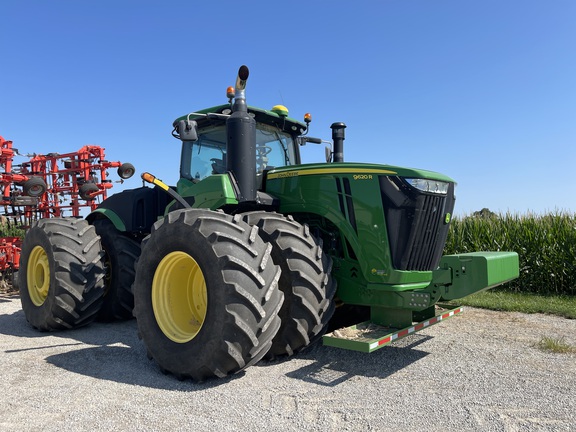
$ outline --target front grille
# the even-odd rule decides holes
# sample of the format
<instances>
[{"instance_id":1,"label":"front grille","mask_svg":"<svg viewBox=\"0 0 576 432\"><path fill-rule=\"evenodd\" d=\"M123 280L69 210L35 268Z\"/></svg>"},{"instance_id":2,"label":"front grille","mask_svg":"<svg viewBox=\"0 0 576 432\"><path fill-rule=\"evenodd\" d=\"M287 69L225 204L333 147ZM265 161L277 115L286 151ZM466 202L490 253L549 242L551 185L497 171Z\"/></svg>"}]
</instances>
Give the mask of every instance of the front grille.
<instances>
[{"instance_id":1,"label":"front grille","mask_svg":"<svg viewBox=\"0 0 576 432\"><path fill-rule=\"evenodd\" d=\"M387 225L387 230L392 260L394 268L399 270L426 271L434 270L438 266L445 244L449 226L446 222L446 213L452 213L454 205L454 186L451 182L447 196L421 192L410 186L399 177L391 176L379 176L383 206Z\"/></svg>"}]
</instances>

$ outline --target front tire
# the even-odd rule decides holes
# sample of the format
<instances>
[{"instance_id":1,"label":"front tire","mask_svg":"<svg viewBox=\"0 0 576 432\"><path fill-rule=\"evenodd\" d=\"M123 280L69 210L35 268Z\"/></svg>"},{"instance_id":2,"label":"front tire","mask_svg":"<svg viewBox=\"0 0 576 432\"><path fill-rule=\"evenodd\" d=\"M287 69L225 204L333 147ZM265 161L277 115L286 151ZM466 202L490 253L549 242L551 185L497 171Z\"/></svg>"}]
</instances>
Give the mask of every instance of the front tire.
<instances>
[{"instance_id":1,"label":"front tire","mask_svg":"<svg viewBox=\"0 0 576 432\"><path fill-rule=\"evenodd\" d=\"M273 338L280 326L278 313L284 297L277 287L281 269L274 265L270 255L272 247L261 240L257 233L258 229L243 222L239 216L233 217L219 212L195 209L183 209L172 212L153 226L152 233L143 241L142 252L137 265L134 289L135 303L134 314L138 322L139 333L145 343L150 357L158 363L161 369L180 378L190 378L199 381L212 377L222 377L238 372L260 360L270 348Z\"/></svg>"},{"instance_id":2,"label":"front tire","mask_svg":"<svg viewBox=\"0 0 576 432\"><path fill-rule=\"evenodd\" d=\"M86 325L94 320L100 308L104 292L104 272L100 242L93 227L83 219L69 218L40 219L26 234L22 247L19 275L19 281L22 307L29 323L38 330L45 331L68 329Z\"/></svg>"},{"instance_id":3,"label":"front tire","mask_svg":"<svg viewBox=\"0 0 576 432\"><path fill-rule=\"evenodd\" d=\"M308 346L323 335L334 312L335 307L333 299L336 291L336 281L331 277L332 259L322 251L322 241L311 234L307 225L300 224L290 216L269 212L253 212L244 214L244 219L248 224L258 226L260 236L273 246L272 256L275 263L281 267L282 272L279 285L286 298L280 312L282 326L274 339L272 347L266 358L272 358L283 355L292 355Z\"/></svg>"}]
</instances>

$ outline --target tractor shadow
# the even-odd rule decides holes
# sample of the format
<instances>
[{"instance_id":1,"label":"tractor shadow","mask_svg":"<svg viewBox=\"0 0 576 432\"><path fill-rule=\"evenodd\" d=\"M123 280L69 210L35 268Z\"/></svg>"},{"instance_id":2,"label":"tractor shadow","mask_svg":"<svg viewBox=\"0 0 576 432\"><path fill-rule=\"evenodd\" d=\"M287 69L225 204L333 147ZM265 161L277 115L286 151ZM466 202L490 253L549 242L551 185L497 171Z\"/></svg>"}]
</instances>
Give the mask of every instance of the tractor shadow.
<instances>
[{"instance_id":1,"label":"tractor shadow","mask_svg":"<svg viewBox=\"0 0 576 432\"><path fill-rule=\"evenodd\" d=\"M10 292L6 293L4 292L0 292L0 303L9 303L15 300L19 300L19 296L17 292Z\"/></svg>"},{"instance_id":2,"label":"tractor shadow","mask_svg":"<svg viewBox=\"0 0 576 432\"><path fill-rule=\"evenodd\" d=\"M0 313L0 334L23 339L12 344L8 350L0 351L0 355L16 355L23 352L37 352L37 358L68 372L129 385L134 385L167 390L190 392L200 391L220 386L245 376L244 372L222 379L211 379L199 384L190 380L180 381L171 375L164 375L153 361L148 360L145 346L138 338L137 324L135 320L107 323L96 322L78 329L56 332L40 332L31 327L26 320L24 313L19 307L20 300L18 296L0 297L3 310L7 305L12 312ZM284 375L290 378L318 385L334 387L355 377L375 377L383 379L428 356L428 351L415 349L432 337L416 333L370 354L322 346L320 342L311 346L294 357L282 358L272 361L262 361L253 367L274 367L284 362L304 360L306 365ZM18 304L6 305L10 301Z\"/></svg>"},{"instance_id":3,"label":"tractor shadow","mask_svg":"<svg viewBox=\"0 0 576 432\"><path fill-rule=\"evenodd\" d=\"M202 383L196 383L190 380L180 381L171 375L164 375L153 361L148 360L144 344L139 340L136 320L107 323L96 322L81 328L56 332L40 332L31 327L27 321L23 311L20 309L11 313L0 313L0 334L22 339L22 341L11 344L12 348L0 351L0 355L15 355L26 352L37 352L37 358L66 371L94 378L125 384L168 390L191 392L216 387L242 377L244 372L224 379L208 380ZM2 303L11 301L20 302L18 296L9 299L1 298Z\"/></svg>"},{"instance_id":4,"label":"tractor shadow","mask_svg":"<svg viewBox=\"0 0 576 432\"><path fill-rule=\"evenodd\" d=\"M297 358L312 361L307 365L286 374L287 377L318 385L333 387L356 377L372 377L384 379L428 356L428 352L416 349L418 345L432 339L432 337L419 334L414 334L372 353L365 353L322 346L321 342L314 345L297 356Z\"/></svg>"}]
</instances>

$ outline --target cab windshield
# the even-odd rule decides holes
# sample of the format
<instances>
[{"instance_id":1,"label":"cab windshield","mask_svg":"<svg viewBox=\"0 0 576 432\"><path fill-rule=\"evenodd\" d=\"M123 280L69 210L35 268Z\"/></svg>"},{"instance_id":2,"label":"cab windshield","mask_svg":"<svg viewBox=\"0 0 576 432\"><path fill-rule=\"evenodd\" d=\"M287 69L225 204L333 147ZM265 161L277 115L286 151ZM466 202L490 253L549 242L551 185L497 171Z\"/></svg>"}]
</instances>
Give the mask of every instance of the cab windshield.
<instances>
[{"instance_id":1,"label":"cab windshield","mask_svg":"<svg viewBox=\"0 0 576 432\"><path fill-rule=\"evenodd\" d=\"M222 174L226 172L226 127L223 125L199 130L198 140L194 142L188 141L183 142L181 165L181 176L191 180L198 181L213 174ZM257 174L261 174L266 169L291 165L295 163L293 138L288 134L275 127L260 123L256 124L256 166Z\"/></svg>"}]
</instances>

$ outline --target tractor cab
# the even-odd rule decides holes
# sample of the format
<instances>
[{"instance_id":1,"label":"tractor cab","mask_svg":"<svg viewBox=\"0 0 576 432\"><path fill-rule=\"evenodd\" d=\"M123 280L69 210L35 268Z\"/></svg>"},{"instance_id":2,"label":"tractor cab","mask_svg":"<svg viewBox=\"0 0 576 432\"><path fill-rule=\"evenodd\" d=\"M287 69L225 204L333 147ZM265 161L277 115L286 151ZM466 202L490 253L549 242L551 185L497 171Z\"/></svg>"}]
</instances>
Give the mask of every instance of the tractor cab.
<instances>
[{"instance_id":1,"label":"tractor cab","mask_svg":"<svg viewBox=\"0 0 576 432\"><path fill-rule=\"evenodd\" d=\"M226 173L227 137L226 121L232 112L232 106L227 104L198 111L178 118L173 123L174 128L173 136L182 141L182 147L180 173L181 178L196 182L214 174L222 174ZM247 107L248 115L255 120L256 138L255 144L256 162L256 173L261 174L268 169L293 165L300 163L300 156L297 144L300 136L307 131L307 124L298 121L287 116L288 111L284 106L276 105L270 111L254 107ZM195 128L195 133L189 135L182 133L183 124Z\"/></svg>"},{"instance_id":2,"label":"tractor cab","mask_svg":"<svg viewBox=\"0 0 576 432\"><path fill-rule=\"evenodd\" d=\"M205 124L207 122L200 122L196 141L183 140L181 157L180 176L193 182L197 182L211 175L226 173L226 158L227 154L226 141L226 127L224 121ZM256 122L256 141L255 145L256 157L256 174L261 175L265 170L297 164L299 157L293 130L286 131L272 121L268 123ZM271 116L271 121L276 117Z\"/></svg>"}]
</instances>

